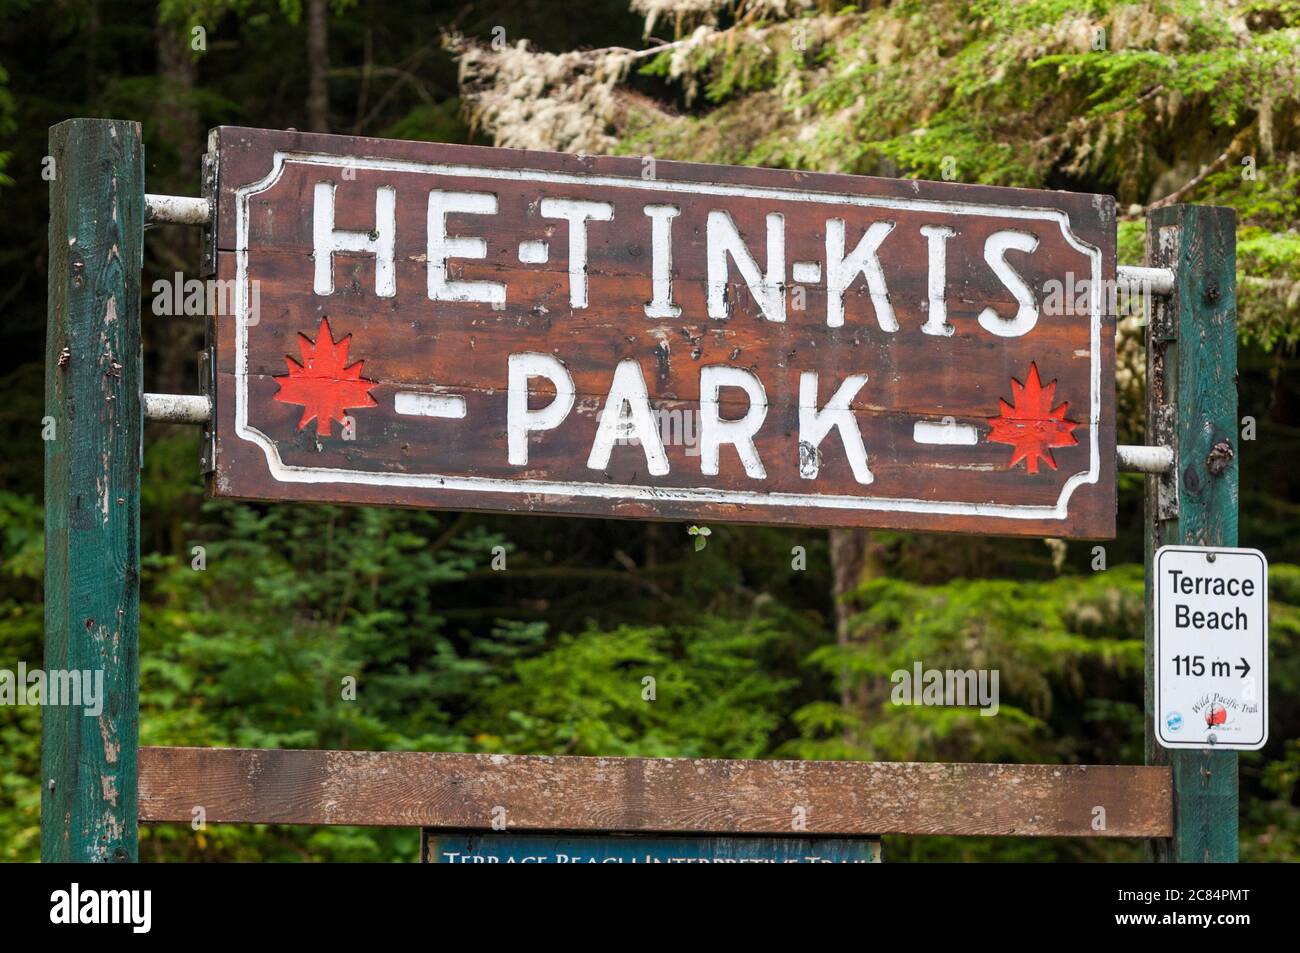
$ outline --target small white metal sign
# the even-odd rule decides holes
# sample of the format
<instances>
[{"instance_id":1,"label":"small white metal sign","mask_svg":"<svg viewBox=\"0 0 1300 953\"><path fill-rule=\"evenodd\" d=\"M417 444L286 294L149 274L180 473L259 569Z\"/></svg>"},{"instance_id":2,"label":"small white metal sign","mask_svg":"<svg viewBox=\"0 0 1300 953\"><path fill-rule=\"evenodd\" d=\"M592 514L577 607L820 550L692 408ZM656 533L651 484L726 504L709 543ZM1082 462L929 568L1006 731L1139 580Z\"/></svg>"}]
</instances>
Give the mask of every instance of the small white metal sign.
<instances>
[{"instance_id":1,"label":"small white metal sign","mask_svg":"<svg viewBox=\"0 0 1300 953\"><path fill-rule=\"evenodd\" d=\"M1268 623L1267 560L1259 550L1184 546L1162 546L1155 555L1155 733L1161 745L1168 748L1214 748L1252 750L1261 748L1267 740L1267 635Z\"/></svg>"}]
</instances>

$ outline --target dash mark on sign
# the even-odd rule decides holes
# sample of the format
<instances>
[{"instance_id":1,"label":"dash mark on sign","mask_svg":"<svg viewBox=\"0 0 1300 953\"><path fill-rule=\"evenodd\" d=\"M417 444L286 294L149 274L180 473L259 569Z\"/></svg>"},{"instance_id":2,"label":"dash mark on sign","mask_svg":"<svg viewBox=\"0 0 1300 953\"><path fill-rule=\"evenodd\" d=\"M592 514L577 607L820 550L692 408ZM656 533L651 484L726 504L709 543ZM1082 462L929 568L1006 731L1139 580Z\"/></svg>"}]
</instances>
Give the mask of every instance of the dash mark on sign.
<instances>
[{"instance_id":1,"label":"dash mark on sign","mask_svg":"<svg viewBox=\"0 0 1300 953\"><path fill-rule=\"evenodd\" d=\"M418 392L398 392L394 399L394 408L396 413L404 415L461 419L466 416L466 405L464 397L456 395L433 394Z\"/></svg>"}]
</instances>

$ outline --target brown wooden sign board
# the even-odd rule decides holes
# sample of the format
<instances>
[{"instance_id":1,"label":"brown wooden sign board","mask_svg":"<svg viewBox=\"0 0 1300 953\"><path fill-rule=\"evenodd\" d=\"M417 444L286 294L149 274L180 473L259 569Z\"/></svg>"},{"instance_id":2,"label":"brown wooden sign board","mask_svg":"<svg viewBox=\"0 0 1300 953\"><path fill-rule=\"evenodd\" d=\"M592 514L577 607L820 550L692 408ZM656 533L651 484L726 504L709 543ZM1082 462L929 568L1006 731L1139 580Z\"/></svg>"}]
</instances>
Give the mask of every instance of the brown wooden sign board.
<instances>
[{"instance_id":1,"label":"brown wooden sign board","mask_svg":"<svg viewBox=\"0 0 1300 953\"><path fill-rule=\"evenodd\" d=\"M1103 538L1113 536L1115 513L1114 315L1106 303L1115 278L1114 200L1103 196L243 129L215 131L217 163L216 265L231 302L216 315L214 495L654 519L683 519Z\"/></svg>"}]
</instances>

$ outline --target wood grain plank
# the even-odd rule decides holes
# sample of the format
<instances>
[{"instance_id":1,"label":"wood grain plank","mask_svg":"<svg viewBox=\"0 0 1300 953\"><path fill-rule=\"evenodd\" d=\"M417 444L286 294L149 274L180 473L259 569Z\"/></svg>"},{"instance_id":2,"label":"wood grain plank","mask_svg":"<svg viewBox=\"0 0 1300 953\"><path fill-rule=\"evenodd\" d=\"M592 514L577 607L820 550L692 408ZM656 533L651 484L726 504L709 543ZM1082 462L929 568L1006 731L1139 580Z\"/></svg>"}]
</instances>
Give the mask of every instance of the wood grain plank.
<instances>
[{"instance_id":1,"label":"wood grain plank","mask_svg":"<svg viewBox=\"0 0 1300 953\"><path fill-rule=\"evenodd\" d=\"M145 747L140 750L140 821L190 821L194 807L202 805L210 822L427 827L487 831L503 809L508 830L720 834L874 835L895 833L940 835L1166 837L1171 832L1172 790L1168 768L1133 766L946 764L510 756L443 753ZM1093 829L1098 807L1104 810L1105 827Z\"/></svg>"},{"instance_id":2,"label":"wood grain plank","mask_svg":"<svg viewBox=\"0 0 1300 953\"><path fill-rule=\"evenodd\" d=\"M144 152L138 122L74 118L50 128L50 150L59 174L50 184L48 299L45 400L54 433L45 442L45 670L50 673L77 671L82 679L103 678L98 714L91 717L83 704L45 704L42 713L41 856L45 862L119 862L137 859L136 754L138 739L139 524L142 409L140 301L144 213Z\"/></svg>"},{"instance_id":3,"label":"wood grain plank","mask_svg":"<svg viewBox=\"0 0 1300 953\"><path fill-rule=\"evenodd\" d=\"M1162 544L1236 547L1238 540L1239 445L1237 440L1236 213L1229 207L1174 205L1152 211L1147 220L1147 265L1176 269L1175 294L1162 304L1148 332L1148 427L1155 440L1176 447L1176 463L1172 483L1177 493L1176 509L1161 513L1161 478L1147 477L1146 590L1146 761L1171 766L1176 790L1173 838L1153 845L1156 860L1175 862L1235 862L1238 857L1238 754L1234 751L1167 750L1157 743L1153 719L1164 715L1154 711L1154 554Z\"/></svg>"}]
</instances>

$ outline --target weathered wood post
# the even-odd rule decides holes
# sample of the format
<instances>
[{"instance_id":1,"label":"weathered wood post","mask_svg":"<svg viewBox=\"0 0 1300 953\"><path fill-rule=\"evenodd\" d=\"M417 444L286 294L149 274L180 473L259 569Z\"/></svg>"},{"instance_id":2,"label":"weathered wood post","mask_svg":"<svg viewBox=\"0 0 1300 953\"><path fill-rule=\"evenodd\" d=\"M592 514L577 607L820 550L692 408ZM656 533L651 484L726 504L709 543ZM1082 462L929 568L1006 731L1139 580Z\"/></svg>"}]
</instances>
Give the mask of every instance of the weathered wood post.
<instances>
[{"instance_id":1,"label":"weathered wood post","mask_svg":"<svg viewBox=\"0 0 1300 953\"><path fill-rule=\"evenodd\" d=\"M1158 745L1153 732L1154 677L1153 556L1159 545L1176 544L1236 546L1238 511L1235 250L1235 211L1223 207L1174 205L1152 211L1147 218L1147 265L1175 270L1175 287L1171 297L1156 300L1147 334L1148 444L1171 445L1175 450L1175 465L1171 474L1147 477L1146 589L1147 599L1145 699L1147 763L1172 765L1174 792L1174 831L1172 839L1155 842L1155 859L1179 862L1236 862L1238 851L1238 763L1235 751L1170 751Z\"/></svg>"},{"instance_id":2,"label":"weathered wood post","mask_svg":"<svg viewBox=\"0 0 1300 953\"><path fill-rule=\"evenodd\" d=\"M138 122L75 118L50 128L50 148L55 174L50 191L46 376L45 523L45 671L103 672L102 711L92 716L82 704L45 704L42 720L42 860L47 861L109 862L137 860L138 635L139 607L139 497L142 421L140 301L144 214L144 158Z\"/></svg>"}]
</instances>

